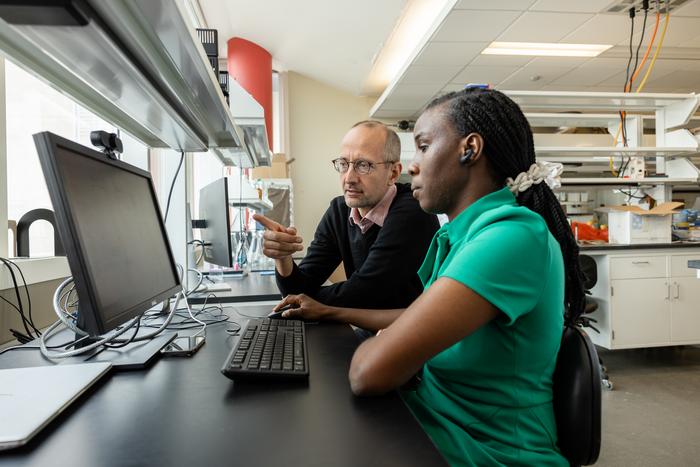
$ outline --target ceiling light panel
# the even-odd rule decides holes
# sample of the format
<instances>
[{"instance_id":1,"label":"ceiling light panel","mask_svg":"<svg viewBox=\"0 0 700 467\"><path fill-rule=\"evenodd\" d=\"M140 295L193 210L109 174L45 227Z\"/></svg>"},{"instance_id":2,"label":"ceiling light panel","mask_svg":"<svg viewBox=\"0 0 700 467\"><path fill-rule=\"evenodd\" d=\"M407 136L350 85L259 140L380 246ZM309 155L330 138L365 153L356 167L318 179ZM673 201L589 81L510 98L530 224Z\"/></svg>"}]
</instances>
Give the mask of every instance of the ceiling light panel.
<instances>
[{"instance_id":1,"label":"ceiling light panel","mask_svg":"<svg viewBox=\"0 0 700 467\"><path fill-rule=\"evenodd\" d=\"M492 10L527 10L536 0L489 0L487 3L482 0L460 0L454 9L485 10L485 9Z\"/></svg>"},{"instance_id":2,"label":"ceiling light panel","mask_svg":"<svg viewBox=\"0 0 700 467\"><path fill-rule=\"evenodd\" d=\"M595 57L611 47L613 45L601 44L576 44L554 43L514 42L493 42L481 53L488 55L514 55L537 56L587 57Z\"/></svg>"}]
</instances>

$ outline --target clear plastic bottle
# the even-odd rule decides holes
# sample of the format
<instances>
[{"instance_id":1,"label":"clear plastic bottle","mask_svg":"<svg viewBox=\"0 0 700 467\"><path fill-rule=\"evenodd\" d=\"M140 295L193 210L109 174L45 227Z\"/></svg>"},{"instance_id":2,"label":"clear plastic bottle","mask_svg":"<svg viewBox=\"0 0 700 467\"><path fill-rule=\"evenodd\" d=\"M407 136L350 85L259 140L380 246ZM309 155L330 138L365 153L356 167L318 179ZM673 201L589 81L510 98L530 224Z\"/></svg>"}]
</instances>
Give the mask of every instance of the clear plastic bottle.
<instances>
[{"instance_id":1,"label":"clear plastic bottle","mask_svg":"<svg viewBox=\"0 0 700 467\"><path fill-rule=\"evenodd\" d=\"M248 252L248 232L240 232L239 235L240 235L239 239L238 246L235 256L235 270L241 271L245 274L249 273L251 269Z\"/></svg>"}]
</instances>

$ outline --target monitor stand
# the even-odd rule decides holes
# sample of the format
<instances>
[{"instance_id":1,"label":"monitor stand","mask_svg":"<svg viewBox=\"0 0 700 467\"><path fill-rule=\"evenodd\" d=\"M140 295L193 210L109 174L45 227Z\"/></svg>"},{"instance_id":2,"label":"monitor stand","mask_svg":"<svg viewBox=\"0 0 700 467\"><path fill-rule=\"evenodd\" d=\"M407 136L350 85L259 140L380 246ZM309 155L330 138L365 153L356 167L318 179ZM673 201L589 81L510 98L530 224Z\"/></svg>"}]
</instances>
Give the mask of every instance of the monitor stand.
<instances>
[{"instance_id":1,"label":"monitor stand","mask_svg":"<svg viewBox=\"0 0 700 467\"><path fill-rule=\"evenodd\" d=\"M154 362L159 355L160 350L173 340L178 334L171 331L165 331L150 340L135 342L123 347L112 349L101 347L76 356L54 360L56 364L63 365L78 364L82 362L111 362L114 370L133 370L144 369ZM80 335L74 334L68 328L56 333L52 338L59 342L80 339ZM88 345L96 340L84 339L75 348ZM38 344L38 339L34 343ZM65 348L61 350L70 350Z\"/></svg>"},{"instance_id":2,"label":"monitor stand","mask_svg":"<svg viewBox=\"0 0 700 467\"><path fill-rule=\"evenodd\" d=\"M177 333L165 331L151 339L144 341L134 342L119 348L111 348L103 347L101 351L92 354L83 359L85 362L108 362L113 364L112 368L116 370L137 370L144 369L154 362L156 358L160 356L160 350L172 341L177 335Z\"/></svg>"}]
</instances>

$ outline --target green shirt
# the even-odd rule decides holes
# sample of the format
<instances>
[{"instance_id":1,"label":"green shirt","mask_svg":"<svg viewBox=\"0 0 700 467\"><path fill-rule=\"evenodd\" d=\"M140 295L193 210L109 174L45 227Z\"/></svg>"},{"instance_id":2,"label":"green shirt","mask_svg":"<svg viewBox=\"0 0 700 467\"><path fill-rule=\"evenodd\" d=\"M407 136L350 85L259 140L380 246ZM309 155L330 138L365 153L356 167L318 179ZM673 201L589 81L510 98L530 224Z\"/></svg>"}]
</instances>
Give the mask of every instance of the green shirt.
<instances>
[{"instance_id":1,"label":"green shirt","mask_svg":"<svg viewBox=\"0 0 700 467\"><path fill-rule=\"evenodd\" d=\"M426 289L440 277L449 277L465 285L502 311L497 318L427 361L423 369L423 379L416 391L405 391L402 395L416 417L451 465L569 466L556 445L557 437L552 401L552 377L563 330L564 270L561 250L542 217L527 208L519 206L509 189L505 188L480 199L439 230L434 237L425 260L418 273Z\"/></svg>"}]
</instances>

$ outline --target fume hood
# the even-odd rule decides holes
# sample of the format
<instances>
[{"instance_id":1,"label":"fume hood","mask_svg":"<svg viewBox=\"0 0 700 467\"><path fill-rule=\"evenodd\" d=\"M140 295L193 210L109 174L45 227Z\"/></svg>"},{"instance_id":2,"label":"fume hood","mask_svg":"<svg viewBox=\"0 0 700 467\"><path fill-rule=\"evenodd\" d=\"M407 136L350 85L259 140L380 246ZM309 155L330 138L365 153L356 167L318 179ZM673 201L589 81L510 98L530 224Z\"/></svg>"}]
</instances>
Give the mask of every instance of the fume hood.
<instances>
[{"instance_id":1,"label":"fume hood","mask_svg":"<svg viewBox=\"0 0 700 467\"><path fill-rule=\"evenodd\" d=\"M168 147L179 150L201 152L213 149L224 163L247 167L269 164L269 150L264 146L258 130L239 126L226 102L194 29L187 22L177 1L171 0L84 0L44 1L0 0L0 49L15 62L105 119L152 147ZM237 109L237 98L231 95L231 109ZM230 88L236 90L238 85L232 81Z\"/></svg>"}]
</instances>

